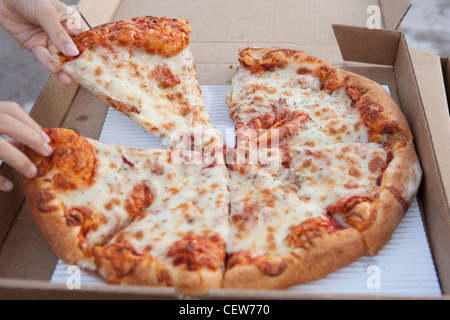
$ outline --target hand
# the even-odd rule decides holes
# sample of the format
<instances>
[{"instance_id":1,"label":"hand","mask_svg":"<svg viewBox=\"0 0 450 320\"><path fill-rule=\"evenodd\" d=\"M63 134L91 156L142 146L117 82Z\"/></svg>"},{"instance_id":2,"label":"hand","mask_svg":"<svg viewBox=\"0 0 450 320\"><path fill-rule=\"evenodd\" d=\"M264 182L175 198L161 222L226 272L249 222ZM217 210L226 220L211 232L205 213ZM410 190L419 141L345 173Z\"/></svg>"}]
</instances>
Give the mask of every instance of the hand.
<instances>
[{"instance_id":1,"label":"hand","mask_svg":"<svg viewBox=\"0 0 450 320\"><path fill-rule=\"evenodd\" d=\"M51 56L58 51L62 52L65 56L75 56L79 54L78 50L70 36L75 36L88 29L78 13L74 10L61 2L56 0L0 0L0 25L7 30L16 41L24 48L30 51L44 66L48 70L53 73L58 75L60 82L66 85L72 84L72 80L70 76L56 69L51 60Z\"/></svg>"},{"instance_id":2,"label":"hand","mask_svg":"<svg viewBox=\"0 0 450 320\"><path fill-rule=\"evenodd\" d=\"M50 139L40 126L17 104L13 102L0 102L0 133L8 136L9 138L0 137L0 159L7 163L15 169L22 173L26 177L31 179L36 176L37 170L35 166L25 155L21 150L21 144L25 144L37 153L43 156L49 156L53 151L49 145ZM14 185L8 180L0 175L0 191L11 191Z\"/></svg>"}]
</instances>

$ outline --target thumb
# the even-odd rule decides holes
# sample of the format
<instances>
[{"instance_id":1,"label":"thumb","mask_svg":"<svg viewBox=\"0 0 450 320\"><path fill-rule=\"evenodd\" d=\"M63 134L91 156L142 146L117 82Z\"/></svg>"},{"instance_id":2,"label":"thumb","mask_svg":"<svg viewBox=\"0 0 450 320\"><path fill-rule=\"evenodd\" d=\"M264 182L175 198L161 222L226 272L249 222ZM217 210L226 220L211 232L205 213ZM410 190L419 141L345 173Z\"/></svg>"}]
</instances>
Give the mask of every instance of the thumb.
<instances>
[{"instance_id":1,"label":"thumb","mask_svg":"<svg viewBox=\"0 0 450 320\"><path fill-rule=\"evenodd\" d=\"M41 26L48 35L50 39L56 47L62 53L67 56L75 56L79 54L79 51L66 31L59 20L56 10L52 5L51 8L46 8L45 14L38 14L38 21Z\"/></svg>"}]
</instances>

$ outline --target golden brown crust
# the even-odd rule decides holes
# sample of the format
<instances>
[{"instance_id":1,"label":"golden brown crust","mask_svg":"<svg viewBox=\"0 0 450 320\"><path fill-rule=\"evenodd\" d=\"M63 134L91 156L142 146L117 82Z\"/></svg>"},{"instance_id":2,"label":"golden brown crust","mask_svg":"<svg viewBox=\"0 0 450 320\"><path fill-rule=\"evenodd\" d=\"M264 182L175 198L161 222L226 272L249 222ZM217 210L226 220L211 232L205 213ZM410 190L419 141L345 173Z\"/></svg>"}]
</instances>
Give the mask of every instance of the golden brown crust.
<instances>
[{"instance_id":1,"label":"golden brown crust","mask_svg":"<svg viewBox=\"0 0 450 320\"><path fill-rule=\"evenodd\" d=\"M282 255L273 255L267 256L265 268L283 270L281 273L277 272L270 276L265 272L261 271L261 267L254 263L243 263L235 265L225 271L223 286L225 288L266 289L283 289L294 285L316 280L324 277L330 273L351 263L366 254L366 248L360 234L354 229L349 228L330 234L325 234L318 239L315 239L315 245L306 250L301 248L293 249L290 253ZM287 265L280 269L280 264L285 264Z\"/></svg>"},{"instance_id":2,"label":"golden brown crust","mask_svg":"<svg viewBox=\"0 0 450 320\"><path fill-rule=\"evenodd\" d=\"M95 176L96 159L94 147L84 138L71 130L60 128L54 129L44 129L51 140L50 145L54 150L52 155L48 157L40 156L28 147L24 147L24 152L27 156L36 166L38 170L37 176L33 179L24 179L23 187L29 207L34 219L57 256L67 263L72 264L82 257L87 249L87 244L82 233L97 224L96 217L92 215L90 211L82 206L68 210L59 195L71 189L81 189L88 188Z\"/></svg>"},{"instance_id":3,"label":"golden brown crust","mask_svg":"<svg viewBox=\"0 0 450 320\"><path fill-rule=\"evenodd\" d=\"M83 256L84 252L79 247L79 239L78 235L82 227L68 225L65 215L63 203L54 194L54 199L46 203L48 210L42 209L42 190L52 190L48 183L42 178L24 179L24 192L31 212L35 222L40 229L56 255L65 262L69 264L75 264L77 260ZM49 191L52 195L54 191Z\"/></svg>"},{"instance_id":4,"label":"golden brown crust","mask_svg":"<svg viewBox=\"0 0 450 320\"><path fill-rule=\"evenodd\" d=\"M239 55L239 59L241 67L249 69L253 73L271 71L278 69L282 69L288 66L296 68L296 72L301 75L306 74L311 74L315 76L323 82L335 68L335 67L328 63L306 53L302 51L286 49L277 47L269 47L251 48L247 47L240 50Z\"/></svg>"},{"instance_id":5,"label":"golden brown crust","mask_svg":"<svg viewBox=\"0 0 450 320\"><path fill-rule=\"evenodd\" d=\"M363 76L342 70L336 69L331 73L324 86L324 90L331 92L338 90L345 90L352 101L353 107L358 109L363 120L369 131L370 142L383 142L391 140L408 140L412 139L412 134L406 119L398 106L386 90L377 83Z\"/></svg>"},{"instance_id":6,"label":"golden brown crust","mask_svg":"<svg viewBox=\"0 0 450 320\"><path fill-rule=\"evenodd\" d=\"M189 21L171 18L146 16L104 24L93 28L78 35L73 40L81 54L86 50L101 46L105 48L115 46L129 47L133 50L142 50L152 54L154 53L169 57L178 53L188 46L189 42L189 36L191 29ZM54 57L54 61L59 68L64 62L76 59L76 57L67 57L60 53Z\"/></svg>"},{"instance_id":7,"label":"golden brown crust","mask_svg":"<svg viewBox=\"0 0 450 320\"><path fill-rule=\"evenodd\" d=\"M384 173L381 182L381 186L392 187L400 193L397 197L405 209L410 206L416 196L422 177L422 171L419 159L412 141L395 141L389 143L392 154L392 159Z\"/></svg>"},{"instance_id":8,"label":"golden brown crust","mask_svg":"<svg viewBox=\"0 0 450 320\"><path fill-rule=\"evenodd\" d=\"M416 196L420 184L422 173L418 158L412 142L399 141L392 144L392 150L393 158L382 177L381 184L378 190L376 190L373 201L370 207L370 215L374 216L374 223L366 230L362 232L364 238L369 249L370 255L376 255L381 248L389 241Z\"/></svg>"},{"instance_id":9,"label":"golden brown crust","mask_svg":"<svg viewBox=\"0 0 450 320\"><path fill-rule=\"evenodd\" d=\"M169 260L165 263L159 259L148 254L141 254L136 252L133 247L126 244L115 243L107 246L97 246L92 249L92 256L99 274L109 283L116 284L167 287L172 287L181 292L188 294L200 295L205 293L209 290L215 288L220 288L223 276L223 268L218 268L215 270L205 267L201 267L196 270L189 270L186 264L181 264L176 266Z\"/></svg>"}]
</instances>

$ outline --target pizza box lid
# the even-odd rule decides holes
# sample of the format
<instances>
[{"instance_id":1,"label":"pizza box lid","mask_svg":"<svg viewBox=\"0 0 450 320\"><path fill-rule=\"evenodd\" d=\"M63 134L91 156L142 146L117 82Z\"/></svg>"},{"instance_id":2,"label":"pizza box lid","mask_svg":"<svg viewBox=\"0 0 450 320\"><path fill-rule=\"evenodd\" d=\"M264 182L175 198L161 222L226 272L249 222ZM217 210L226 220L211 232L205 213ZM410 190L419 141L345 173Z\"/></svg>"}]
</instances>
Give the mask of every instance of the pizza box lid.
<instances>
[{"instance_id":1,"label":"pizza box lid","mask_svg":"<svg viewBox=\"0 0 450 320\"><path fill-rule=\"evenodd\" d=\"M443 165L442 154L434 152L443 140L434 138L442 132L434 127L434 109L448 108L431 93L422 98L407 46L403 34L396 29L412 4L410 0L340 0L338 6L335 0L310 1L304 0L248 0L244 1L190 0L188 6L184 0L165 1L161 0L144 1L140 0L81 0L78 6L85 19L93 26L111 21L145 15L183 17L189 18L193 28L191 46L201 84L228 84L235 71L229 66L236 64L237 49L243 46L276 45L303 50L345 68L385 82L391 89L394 100L401 102L416 137L423 136L418 142L419 156L429 169L425 178L427 188L422 188L422 201L427 212L427 222L439 231L432 240L434 255L441 258L437 259L440 278L444 294L450 293L450 274L446 271L450 265L449 253L444 248L450 237L448 199L443 181L448 167ZM0 195L0 203L3 207L0 222L0 297L31 297L39 292L49 298L86 296L99 297L124 297L128 296L169 297L174 293L171 289L159 289L153 292L151 288L87 288L80 293L75 291L68 292L66 287L48 283L56 262L56 258L35 226L24 201L23 190L17 189L13 192ZM61 126L74 129L88 137L99 138L108 107L94 95L75 83L68 87L62 86L56 77L51 76L31 112L34 119L44 127ZM218 292L213 293L212 298L241 297L301 298L308 296L290 293L270 292ZM17 185L21 185L21 176L6 166L1 166L0 174L7 176ZM366 28L375 19L375 25L388 30L371 30ZM426 80L421 80L420 90L430 90ZM434 69L421 68L420 70L432 77ZM417 59L417 63L423 67L429 61ZM436 95L442 96L442 92L434 91ZM331 298L327 295L314 297Z\"/></svg>"}]
</instances>

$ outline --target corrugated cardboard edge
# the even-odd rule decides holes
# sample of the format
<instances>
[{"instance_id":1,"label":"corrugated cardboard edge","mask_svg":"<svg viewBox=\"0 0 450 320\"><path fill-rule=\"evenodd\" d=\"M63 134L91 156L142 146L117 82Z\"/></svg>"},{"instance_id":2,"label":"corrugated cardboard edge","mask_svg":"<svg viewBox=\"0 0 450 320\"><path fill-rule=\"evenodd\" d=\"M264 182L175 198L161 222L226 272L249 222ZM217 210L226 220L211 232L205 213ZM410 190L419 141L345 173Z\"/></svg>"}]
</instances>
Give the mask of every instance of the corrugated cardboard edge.
<instances>
[{"instance_id":1,"label":"corrugated cardboard edge","mask_svg":"<svg viewBox=\"0 0 450 320\"><path fill-rule=\"evenodd\" d=\"M445 87L446 85L446 90L448 105L450 109L450 57L441 57L441 64L443 72Z\"/></svg>"},{"instance_id":2,"label":"corrugated cardboard edge","mask_svg":"<svg viewBox=\"0 0 450 320\"><path fill-rule=\"evenodd\" d=\"M401 35L401 31L378 29L370 29L346 25L334 24L333 28L340 50L342 57L345 61L350 61L359 62L382 65L393 66L397 56L398 46Z\"/></svg>"},{"instance_id":3,"label":"corrugated cardboard edge","mask_svg":"<svg viewBox=\"0 0 450 320\"><path fill-rule=\"evenodd\" d=\"M409 0L379 0L381 10L382 14L384 27L387 29L396 30L400 25L402 21L407 14L413 3Z\"/></svg>"},{"instance_id":4,"label":"corrugated cardboard edge","mask_svg":"<svg viewBox=\"0 0 450 320\"><path fill-rule=\"evenodd\" d=\"M450 254L448 249L450 242L450 210L449 206L450 192L450 167L447 162L450 157L450 145L447 140L450 136L450 122L449 111L447 106L447 97L445 91L444 75L442 70L440 57L432 52L414 49L410 51L425 113L427 123L433 123L433 126L428 126L427 129L430 135L432 150L431 154L424 153L420 155L429 162L434 161L434 164L425 169L424 189L422 193L428 198L427 204L428 210L434 213L434 219L426 219L426 223L428 230L428 236L433 247L435 261L442 287L445 292L449 292L450 288L450 275L445 275L444 269L448 269L450 262ZM441 208L432 208L437 205L446 206L447 215L440 215L433 212ZM439 180L439 186L434 185L434 182ZM442 205L442 200L446 201ZM433 168L437 169L435 172Z\"/></svg>"}]
</instances>

